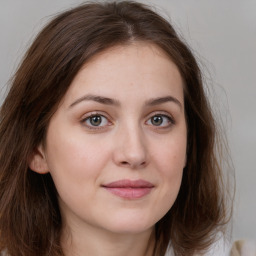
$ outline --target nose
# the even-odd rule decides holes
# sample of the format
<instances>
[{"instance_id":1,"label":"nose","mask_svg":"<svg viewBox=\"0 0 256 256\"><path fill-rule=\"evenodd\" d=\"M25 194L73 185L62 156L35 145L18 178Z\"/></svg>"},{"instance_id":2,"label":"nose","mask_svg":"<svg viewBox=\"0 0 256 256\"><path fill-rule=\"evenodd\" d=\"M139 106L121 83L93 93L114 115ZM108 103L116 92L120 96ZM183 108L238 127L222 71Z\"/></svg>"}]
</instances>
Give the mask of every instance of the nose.
<instances>
[{"instance_id":1,"label":"nose","mask_svg":"<svg viewBox=\"0 0 256 256\"><path fill-rule=\"evenodd\" d=\"M118 166L127 167L127 168L136 169L144 168L148 163L148 156L146 143L144 134L139 127L126 127L119 130L115 140L114 161Z\"/></svg>"}]
</instances>

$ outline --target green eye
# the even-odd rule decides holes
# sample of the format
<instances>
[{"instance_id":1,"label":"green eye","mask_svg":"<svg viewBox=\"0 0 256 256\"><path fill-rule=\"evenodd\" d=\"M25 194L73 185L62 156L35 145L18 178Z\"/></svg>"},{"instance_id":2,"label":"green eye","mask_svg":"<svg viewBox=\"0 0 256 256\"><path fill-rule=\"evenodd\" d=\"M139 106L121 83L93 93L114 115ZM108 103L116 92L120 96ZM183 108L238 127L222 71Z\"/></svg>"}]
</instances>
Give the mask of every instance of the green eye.
<instances>
[{"instance_id":1,"label":"green eye","mask_svg":"<svg viewBox=\"0 0 256 256\"><path fill-rule=\"evenodd\" d=\"M93 126L99 126L100 125L102 121L102 117L100 116L92 116L94 117L90 117L88 121L89 121L89 123Z\"/></svg>"},{"instance_id":2,"label":"green eye","mask_svg":"<svg viewBox=\"0 0 256 256\"><path fill-rule=\"evenodd\" d=\"M91 127L103 127L108 125L109 123L108 119L102 115L96 114L94 115L92 115L84 119L83 122L84 122L86 126Z\"/></svg>"},{"instance_id":3,"label":"green eye","mask_svg":"<svg viewBox=\"0 0 256 256\"><path fill-rule=\"evenodd\" d=\"M153 116L151 119L151 121L152 125L156 126L160 126L163 122L163 117L158 115L157 116Z\"/></svg>"},{"instance_id":4,"label":"green eye","mask_svg":"<svg viewBox=\"0 0 256 256\"><path fill-rule=\"evenodd\" d=\"M151 118L147 120L146 124L149 125L162 128L166 128L172 125L173 123L174 125L174 122L172 118L166 115L161 114L157 114L151 117Z\"/></svg>"}]
</instances>

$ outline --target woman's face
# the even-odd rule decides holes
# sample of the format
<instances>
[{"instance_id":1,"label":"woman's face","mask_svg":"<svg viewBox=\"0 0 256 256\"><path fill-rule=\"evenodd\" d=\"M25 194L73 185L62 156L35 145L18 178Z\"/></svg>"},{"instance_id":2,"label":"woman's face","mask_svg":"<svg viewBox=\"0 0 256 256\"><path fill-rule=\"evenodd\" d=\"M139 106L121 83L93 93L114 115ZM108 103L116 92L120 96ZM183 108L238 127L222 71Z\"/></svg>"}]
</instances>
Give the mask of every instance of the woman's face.
<instances>
[{"instance_id":1,"label":"woman's face","mask_svg":"<svg viewBox=\"0 0 256 256\"><path fill-rule=\"evenodd\" d=\"M151 229L157 221L163 217L172 206L178 193L186 160L187 131L184 110L183 81L175 64L156 46L144 43L135 43L130 45L114 47L92 58L78 73L50 122L47 133L45 146L40 145L31 163L31 168L40 173L50 172L58 192L61 212L66 223L71 228L87 228L122 233L137 233Z\"/></svg>"}]
</instances>

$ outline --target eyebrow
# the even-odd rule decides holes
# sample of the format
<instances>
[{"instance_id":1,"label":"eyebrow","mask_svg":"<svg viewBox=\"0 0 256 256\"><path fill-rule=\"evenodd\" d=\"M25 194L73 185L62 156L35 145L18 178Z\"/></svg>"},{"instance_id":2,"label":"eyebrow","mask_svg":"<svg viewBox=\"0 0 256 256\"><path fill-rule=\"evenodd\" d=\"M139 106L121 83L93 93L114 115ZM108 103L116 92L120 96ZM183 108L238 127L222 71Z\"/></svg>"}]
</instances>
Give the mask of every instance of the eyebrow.
<instances>
[{"instance_id":1,"label":"eyebrow","mask_svg":"<svg viewBox=\"0 0 256 256\"><path fill-rule=\"evenodd\" d=\"M72 106L76 105L81 102L86 101L93 101L106 105L120 105L120 102L114 99L113 99L106 97L105 97L94 95L88 94L90 95L86 95L78 99L71 104L70 107L74 107Z\"/></svg>"},{"instance_id":2,"label":"eyebrow","mask_svg":"<svg viewBox=\"0 0 256 256\"><path fill-rule=\"evenodd\" d=\"M164 97L161 97L150 99L146 101L145 105L152 106L158 105L169 102L172 102L176 104L181 108L182 108L182 104L181 103L178 99L172 96L168 96Z\"/></svg>"},{"instance_id":3,"label":"eyebrow","mask_svg":"<svg viewBox=\"0 0 256 256\"><path fill-rule=\"evenodd\" d=\"M69 107L70 108L84 101L93 101L97 102L101 104L108 105L120 106L121 105L119 101L115 99L110 98L96 95L93 95L89 94L77 99L77 100L72 103ZM180 101L176 98L172 96L165 96L167 97L162 97L154 98L147 100L145 103L146 106L154 106L162 104L169 102L172 102L176 104L181 108L182 108L182 105Z\"/></svg>"}]
</instances>

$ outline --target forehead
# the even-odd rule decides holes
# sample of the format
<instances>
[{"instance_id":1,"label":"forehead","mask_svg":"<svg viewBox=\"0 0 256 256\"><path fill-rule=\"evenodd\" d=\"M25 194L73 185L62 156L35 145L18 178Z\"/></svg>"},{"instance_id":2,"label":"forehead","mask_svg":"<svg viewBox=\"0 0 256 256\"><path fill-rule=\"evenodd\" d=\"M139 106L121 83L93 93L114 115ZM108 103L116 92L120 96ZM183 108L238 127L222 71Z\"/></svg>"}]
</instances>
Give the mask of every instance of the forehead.
<instances>
[{"instance_id":1,"label":"forehead","mask_svg":"<svg viewBox=\"0 0 256 256\"><path fill-rule=\"evenodd\" d=\"M139 41L135 41L135 42L117 45L109 48L99 53L92 57L89 61L84 64L80 70L80 73L84 68L91 69L103 67L100 65L105 65L106 62L114 64L126 64L124 65L117 65L116 68L120 69L124 68L127 70L128 66L131 69L137 65L144 66L141 64L145 64L149 60L148 65L144 65L145 68L153 68L155 71L157 68L161 68L160 64L165 64L167 63L177 70L177 66L174 63L170 57L165 51L155 44L149 42ZM108 66L104 66L104 69L108 69ZM128 61L132 59L132 63Z\"/></svg>"},{"instance_id":2,"label":"forehead","mask_svg":"<svg viewBox=\"0 0 256 256\"><path fill-rule=\"evenodd\" d=\"M170 89L174 94L180 94L183 90L183 82L179 71L177 67L168 55L160 48L156 45L142 42L138 42L130 44L114 46L92 57L80 70L72 82L65 98L74 98L89 91L91 93L99 95L103 94L110 97L131 96L140 93L149 94L160 93L169 93Z\"/></svg>"}]
</instances>

